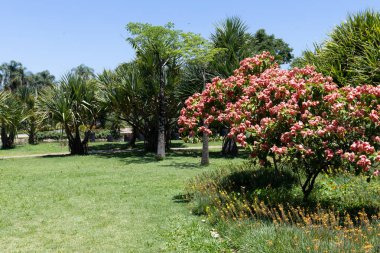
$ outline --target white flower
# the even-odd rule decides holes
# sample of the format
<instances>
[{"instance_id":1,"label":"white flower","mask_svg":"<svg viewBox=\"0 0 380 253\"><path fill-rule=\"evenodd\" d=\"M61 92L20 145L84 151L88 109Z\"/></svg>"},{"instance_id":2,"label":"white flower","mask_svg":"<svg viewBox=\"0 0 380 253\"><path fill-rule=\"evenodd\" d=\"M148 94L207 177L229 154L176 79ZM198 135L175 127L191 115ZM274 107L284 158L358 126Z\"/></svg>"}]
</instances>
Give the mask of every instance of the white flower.
<instances>
[{"instance_id":1,"label":"white flower","mask_svg":"<svg viewBox=\"0 0 380 253\"><path fill-rule=\"evenodd\" d=\"M220 238L220 236L218 232L213 229L213 230L209 232L211 232L211 236L214 238Z\"/></svg>"}]
</instances>

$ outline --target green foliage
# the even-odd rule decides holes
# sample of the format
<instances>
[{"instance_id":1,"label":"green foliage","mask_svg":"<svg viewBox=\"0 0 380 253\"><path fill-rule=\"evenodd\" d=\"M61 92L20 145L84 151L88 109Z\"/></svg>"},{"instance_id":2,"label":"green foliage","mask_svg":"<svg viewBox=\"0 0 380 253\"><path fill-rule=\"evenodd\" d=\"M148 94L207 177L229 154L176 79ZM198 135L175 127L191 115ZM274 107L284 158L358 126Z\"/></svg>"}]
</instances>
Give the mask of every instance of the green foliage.
<instances>
[{"instance_id":1,"label":"green foliage","mask_svg":"<svg viewBox=\"0 0 380 253\"><path fill-rule=\"evenodd\" d=\"M280 64L289 63L293 57L292 53L293 49L286 43L281 39L277 38L273 35L268 35L264 29L258 29L255 34L251 35L250 42L249 41L250 47L250 52L251 56L262 53L264 51L268 51L274 56L276 61Z\"/></svg>"},{"instance_id":2,"label":"green foliage","mask_svg":"<svg viewBox=\"0 0 380 253\"><path fill-rule=\"evenodd\" d=\"M111 130L105 129L96 129L92 131L95 132L95 137L98 139L107 139L108 136L112 135L112 134Z\"/></svg>"},{"instance_id":3,"label":"green foliage","mask_svg":"<svg viewBox=\"0 0 380 253\"><path fill-rule=\"evenodd\" d=\"M36 132L36 137L38 141L49 140L47 139L53 140L57 140L55 141L61 140L66 137L64 135L61 131L42 131L37 133Z\"/></svg>"},{"instance_id":4,"label":"green foliage","mask_svg":"<svg viewBox=\"0 0 380 253\"><path fill-rule=\"evenodd\" d=\"M349 85L354 86L365 84L371 84L378 85L380 81L380 13L371 10L367 10L354 14L348 15L346 21L335 27L330 34L328 39L322 43L315 45L314 51L305 51L301 59L297 60L294 64L300 66L308 64L315 66L317 71L327 75L331 76L338 85L343 86Z\"/></svg>"},{"instance_id":5,"label":"green foliage","mask_svg":"<svg viewBox=\"0 0 380 253\"><path fill-rule=\"evenodd\" d=\"M214 32L210 37L215 48L225 49L221 53L216 56L214 61L212 64L212 72L214 76L219 76L223 78L226 78L232 75L233 71L239 67L239 64L244 58L251 57L264 51L268 51L275 56L275 58L280 64L289 62L293 58L292 51L288 44L281 39L275 38L275 36L266 34L265 29L260 29L254 34L249 33L247 24L238 17L228 17L217 25Z\"/></svg>"},{"instance_id":6,"label":"green foliage","mask_svg":"<svg viewBox=\"0 0 380 253\"><path fill-rule=\"evenodd\" d=\"M54 85L55 81L55 76L50 74L51 73L47 70L34 74L29 72L28 74L27 72L26 79L27 85L28 87L32 87L36 89L40 89L46 87L48 87Z\"/></svg>"},{"instance_id":7,"label":"green foliage","mask_svg":"<svg viewBox=\"0 0 380 253\"><path fill-rule=\"evenodd\" d=\"M2 100L2 104L0 107L0 114L1 134L2 148L6 149L14 147L14 141L17 131L20 127L22 122L24 122L29 116L28 112L28 108L24 107L20 97L10 91L0 91L1 95L0 96L0 100Z\"/></svg>"},{"instance_id":8,"label":"green foliage","mask_svg":"<svg viewBox=\"0 0 380 253\"><path fill-rule=\"evenodd\" d=\"M74 76L75 75L79 76L86 80L89 80L95 78L95 76L94 69L89 67L84 64L82 64L78 66L72 69L71 68L71 72Z\"/></svg>"},{"instance_id":9,"label":"green foliage","mask_svg":"<svg viewBox=\"0 0 380 253\"><path fill-rule=\"evenodd\" d=\"M26 84L25 72L25 68L23 66L20 62L12 61L8 63L3 63L0 67L0 87L4 89L13 91L17 89L17 88Z\"/></svg>"},{"instance_id":10,"label":"green foliage","mask_svg":"<svg viewBox=\"0 0 380 253\"><path fill-rule=\"evenodd\" d=\"M49 118L54 122L59 123L66 134L69 143L69 147L72 154L81 154L85 153L84 147L85 143L82 143L80 133L80 128L91 129L95 124L95 120L101 108L99 100L99 88L96 82L92 80L88 80L81 76L74 74L68 74L62 78L58 86L54 86L48 89L44 90L38 104L39 110L42 114L40 117Z\"/></svg>"}]
</instances>

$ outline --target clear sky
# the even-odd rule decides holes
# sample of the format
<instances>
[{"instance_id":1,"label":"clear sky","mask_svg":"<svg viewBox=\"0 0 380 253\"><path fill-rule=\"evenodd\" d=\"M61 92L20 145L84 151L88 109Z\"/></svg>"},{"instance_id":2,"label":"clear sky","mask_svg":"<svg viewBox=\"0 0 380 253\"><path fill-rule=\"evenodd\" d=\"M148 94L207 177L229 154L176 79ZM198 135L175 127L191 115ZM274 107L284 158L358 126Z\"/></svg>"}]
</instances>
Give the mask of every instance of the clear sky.
<instances>
[{"instance_id":1,"label":"clear sky","mask_svg":"<svg viewBox=\"0 0 380 253\"><path fill-rule=\"evenodd\" d=\"M129 22L145 22L157 25L163 25L169 21L174 23L178 29L198 33L207 38L214 29L214 25L228 16L238 16L248 24L252 33L263 27L267 32L283 39L294 49L295 56L299 56L302 51L307 48L312 48L314 42L321 42L334 26L344 21L348 13L356 12L368 8L380 11L380 0L276 0L189 0L185 1L177 0L140 0L136 1L118 0L0 0L0 64L12 60L20 61L29 71L36 72L47 69L58 78L68 70L83 63L99 72L106 68L114 68L120 63L132 60L135 54L125 39L128 35L124 26Z\"/></svg>"}]
</instances>

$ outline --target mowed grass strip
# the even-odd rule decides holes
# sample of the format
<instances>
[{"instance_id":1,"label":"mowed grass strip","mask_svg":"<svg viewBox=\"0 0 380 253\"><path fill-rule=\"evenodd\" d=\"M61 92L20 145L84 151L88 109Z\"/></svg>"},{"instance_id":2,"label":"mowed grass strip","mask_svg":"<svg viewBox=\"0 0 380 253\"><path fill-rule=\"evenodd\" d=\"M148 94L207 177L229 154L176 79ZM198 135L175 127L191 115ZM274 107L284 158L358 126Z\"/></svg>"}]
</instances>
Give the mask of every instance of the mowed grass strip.
<instances>
[{"instance_id":1,"label":"mowed grass strip","mask_svg":"<svg viewBox=\"0 0 380 253\"><path fill-rule=\"evenodd\" d=\"M173 154L163 161L156 162L153 155L127 154L104 154L78 157L31 158L0 160L0 252L17 251L54 252L168 252L197 247L204 248L211 244L210 249L217 249L219 241L210 238L209 227L201 222L201 218L191 215L185 204L177 203L173 198L182 193L186 181L197 174L232 162L215 156L210 167L203 168L199 166L200 157L192 153L179 155ZM194 243L185 247L183 244ZM182 233L179 241L178 234ZM237 159L234 163L241 161Z\"/></svg>"},{"instance_id":2,"label":"mowed grass strip","mask_svg":"<svg viewBox=\"0 0 380 253\"><path fill-rule=\"evenodd\" d=\"M16 145L16 147L11 149L0 149L0 160L2 157L23 156L32 155L36 154L57 153L61 153L68 152L69 150L67 144L58 142L54 142L50 143L41 143L37 145L23 144L25 145Z\"/></svg>"}]
</instances>

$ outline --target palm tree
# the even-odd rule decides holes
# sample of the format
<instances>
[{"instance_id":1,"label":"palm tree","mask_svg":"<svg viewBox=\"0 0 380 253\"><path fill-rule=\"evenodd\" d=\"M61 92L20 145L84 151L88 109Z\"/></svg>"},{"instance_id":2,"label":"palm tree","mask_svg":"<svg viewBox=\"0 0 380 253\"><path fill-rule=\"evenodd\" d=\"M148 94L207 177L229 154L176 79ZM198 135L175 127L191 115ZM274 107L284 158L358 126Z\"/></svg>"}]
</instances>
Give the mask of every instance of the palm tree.
<instances>
[{"instance_id":1,"label":"palm tree","mask_svg":"<svg viewBox=\"0 0 380 253\"><path fill-rule=\"evenodd\" d=\"M25 69L20 62L12 61L9 63L3 63L0 67L0 87L1 87L8 90L15 91L17 88L26 84L25 73Z\"/></svg>"},{"instance_id":2,"label":"palm tree","mask_svg":"<svg viewBox=\"0 0 380 253\"><path fill-rule=\"evenodd\" d=\"M367 10L353 15L348 15L345 22L335 27L329 36L329 38L320 45L316 44L314 51L305 51L302 58L297 60L294 65L314 65L318 71L333 78L334 82L341 86L351 85L355 86L368 83L375 84L380 84L380 13L371 10Z\"/></svg>"},{"instance_id":3,"label":"palm tree","mask_svg":"<svg viewBox=\"0 0 380 253\"><path fill-rule=\"evenodd\" d=\"M248 32L248 27L246 23L242 21L239 17L228 17L223 21L216 25L215 32L211 36L211 40L215 48L222 48L226 49L223 53L218 55L215 59L213 65L214 71L214 75L226 78L230 76L237 67L238 69L240 61L249 56L250 56L249 45L250 47L250 35Z\"/></svg>"},{"instance_id":4,"label":"palm tree","mask_svg":"<svg viewBox=\"0 0 380 253\"><path fill-rule=\"evenodd\" d=\"M37 88L36 87L28 86L24 86L19 88L18 88L16 93L15 94L22 104L24 108L25 112L28 116L26 120L24 121L28 134L29 138L28 139L28 143L33 145L38 143L37 142L36 136L37 130L42 122L42 121L37 115L37 111L36 102L38 98L39 93Z\"/></svg>"},{"instance_id":5,"label":"palm tree","mask_svg":"<svg viewBox=\"0 0 380 253\"><path fill-rule=\"evenodd\" d=\"M75 74L69 73L61 79L58 86L54 86L42 92L42 99L39 100L39 110L44 113L45 117L49 117L54 121L60 124L66 134L68 141L71 154L78 154L82 155L87 153L88 132L87 131L84 139L81 138L80 128L91 129L95 124L95 120L100 108L98 94L99 90L95 81L87 80L83 77Z\"/></svg>"},{"instance_id":6,"label":"palm tree","mask_svg":"<svg viewBox=\"0 0 380 253\"><path fill-rule=\"evenodd\" d=\"M1 136L2 146L3 149L8 149L14 147L14 140L17 134L17 130L21 124L28 116L22 103L17 96L9 91L2 91L0 97L1 106L0 111Z\"/></svg>"},{"instance_id":7,"label":"palm tree","mask_svg":"<svg viewBox=\"0 0 380 253\"><path fill-rule=\"evenodd\" d=\"M39 72L35 74L31 73L27 74L26 77L27 86L39 89L50 86L54 85L55 80L55 76L50 74L51 73L47 70L44 71L40 72Z\"/></svg>"},{"instance_id":8,"label":"palm tree","mask_svg":"<svg viewBox=\"0 0 380 253\"><path fill-rule=\"evenodd\" d=\"M89 67L84 64L82 64L72 69L71 72L72 73L76 75L78 75L87 80L95 78L95 76L94 69Z\"/></svg>"},{"instance_id":9,"label":"palm tree","mask_svg":"<svg viewBox=\"0 0 380 253\"><path fill-rule=\"evenodd\" d=\"M118 118L127 122L132 127L133 137L129 145L133 147L135 143L137 132L144 133L144 121L148 119L146 111L147 112L149 100L144 95L145 92L140 72L135 62L125 63L118 66L115 71L104 71L98 78L99 84L100 82L103 97L104 105L107 111L112 111L119 116Z\"/></svg>"}]
</instances>

